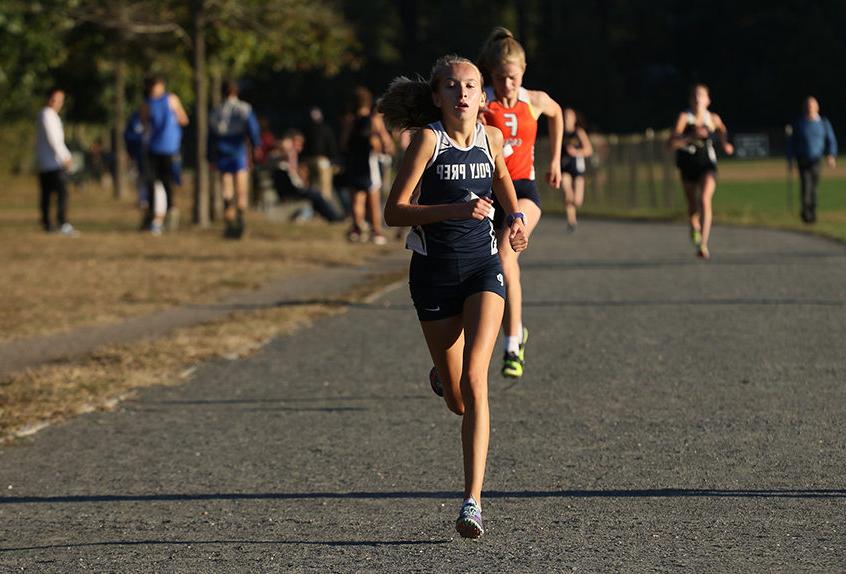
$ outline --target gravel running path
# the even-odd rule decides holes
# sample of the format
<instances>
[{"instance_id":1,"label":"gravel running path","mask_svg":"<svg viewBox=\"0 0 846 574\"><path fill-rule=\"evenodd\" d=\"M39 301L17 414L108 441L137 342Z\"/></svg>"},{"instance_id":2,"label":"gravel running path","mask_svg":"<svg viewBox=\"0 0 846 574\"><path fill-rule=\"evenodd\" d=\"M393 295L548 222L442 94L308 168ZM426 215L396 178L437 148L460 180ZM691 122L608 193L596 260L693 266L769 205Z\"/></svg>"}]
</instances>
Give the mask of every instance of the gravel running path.
<instances>
[{"instance_id":1,"label":"gravel running path","mask_svg":"<svg viewBox=\"0 0 846 574\"><path fill-rule=\"evenodd\" d=\"M487 533L480 541L462 541L453 531L462 489L458 421L428 389L429 362L405 286L270 344L247 360L207 362L185 386L148 389L115 412L90 414L0 450L0 571L83 572L838 572L846 569L846 351L846 247L798 233L716 227L710 263L696 260L680 225L587 221L572 235L564 235L562 220L546 218L524 258L525 322L530 330L525 378L517 384L500 379L493 364L491 382L493 429L484 504Z\"/></svg>"}]
</instances>

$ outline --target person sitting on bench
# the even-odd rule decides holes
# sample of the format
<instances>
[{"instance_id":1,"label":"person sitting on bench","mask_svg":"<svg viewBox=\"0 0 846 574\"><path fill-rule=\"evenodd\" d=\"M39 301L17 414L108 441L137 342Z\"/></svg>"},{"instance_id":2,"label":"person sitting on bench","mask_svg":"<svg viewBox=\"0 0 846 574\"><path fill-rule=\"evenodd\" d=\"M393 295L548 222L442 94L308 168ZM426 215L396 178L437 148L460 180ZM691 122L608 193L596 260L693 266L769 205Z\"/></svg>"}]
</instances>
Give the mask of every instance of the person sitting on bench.
<instances>
[{"instance_id":1,"label":"person sitting on bench","mask_svg":"<svg viewBox=\"0 0 846 574\"><path fill-rule=\"evenodd\" d=\"M289 130L282 137L279 143L279 160L274 169L272 177L274 188L280 200L284 201L292 199L305 199L310 201L315 212L330 222L340 222L345 218L318 190L308 185L299 172L297 138L302 136L295 130Z\"/></svg>"}]
</instances>

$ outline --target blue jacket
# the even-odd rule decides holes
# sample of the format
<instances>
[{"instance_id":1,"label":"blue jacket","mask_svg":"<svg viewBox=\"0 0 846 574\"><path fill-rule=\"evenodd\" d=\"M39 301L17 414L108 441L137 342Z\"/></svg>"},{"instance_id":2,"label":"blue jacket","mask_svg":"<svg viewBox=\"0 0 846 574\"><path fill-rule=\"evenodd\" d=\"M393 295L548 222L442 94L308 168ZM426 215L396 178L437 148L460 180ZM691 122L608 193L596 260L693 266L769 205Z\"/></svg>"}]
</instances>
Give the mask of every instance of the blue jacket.
<instances>
[{"instance_id":1,"label":"blue jacket","mask_svg":"<svg viewBox=\"0 0 846 574\"><path fill-rule=\"evenodd\" d=\"M787 143L787 158L790 163L795 158L799 160L816 161L827 155L837 156L837 143L833 129L828 119L822 116L815 120L811 120L803 115L793 123L793 132Z\"/></svg>"},{"instance_id":2,"label":"blue jacket","mask_svg":"<svg viewBox=\"0 0 846 574\"><path fill-rule=\"evenodd\" d=\"M141 159L143 154L145 145L144 136L144 127L141 120L140 113L136 111L130 115L127 121L123 136L124 138L127 153L132 160L137 162Z\"/></svg>"}]
</instances>

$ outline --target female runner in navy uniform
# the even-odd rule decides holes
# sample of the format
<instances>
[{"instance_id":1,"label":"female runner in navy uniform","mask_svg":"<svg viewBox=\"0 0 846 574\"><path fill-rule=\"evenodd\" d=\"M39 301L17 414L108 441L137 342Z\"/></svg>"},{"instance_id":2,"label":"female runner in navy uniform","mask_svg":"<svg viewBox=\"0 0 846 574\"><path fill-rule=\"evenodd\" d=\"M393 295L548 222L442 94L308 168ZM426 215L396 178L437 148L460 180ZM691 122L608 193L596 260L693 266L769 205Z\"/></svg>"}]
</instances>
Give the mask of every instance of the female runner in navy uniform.
<instances>
[{"instance_id":1,"label":"female runner in navy uniform","mask_svg":"<svg viewBox=\"0 0 846 574\"><path fill-rule=\"evenodd\" d=\"M562 165L561 169L562 175L561 186L564 196L568 232L574 232L577 224L576 210L583 204L585 184L584 178L585 168L585 159L593 155L593 148L585 130L579 123L575 110L567 108L563 111L564 125L563 146L561 159Z\"/></svg>"},{"instance_id":2,"label":"female runner in navy uniform","mask_svg":"<svg viewBox=\"0 0 846 574\"><path fill-rule=\"evenodd\" d=\"M483 534L480 505L490 431L488 400L488 368L504 310L505 287L492 218L492 191L508 214L508 239L514 251L522 251L528 244L523 215L517 212L517 197L502 156L503 138L499 130L481 125L476 119L484 99L481 74L472 61L452 55L437 60L428 83L398 77L377 105L390 129L417 129L404 158L385 206L385 222L393 226L413 226L406 245L413 251L409 282L412 297L435 368L433 384L436 393L443 395L449 410L463 417L461 430L465 480L464 501L455 527L463 537L475 538ZM416 204L411 199L419 185L419 194Z\"/></svg>"},{"instance_id":3,"label":"female runner in navy uniform","mask_svg":"<svg viewBox=\"0 0 846 574\"><path fill-rule=\"evenodd\" d=\"M692 88L690 96L691 108L680 113L669 142L672 148L676 150L676 162L679 169L688 205L691 239L697 249L697 256L706 259L711 258L708 244L712 220L712 200L716 187L717 158L711 137L716 133L726 154L732 155L735 149L728 141L727 128L718 115L709 111L710 99L708 86L698 83Z\"/></svg>"}]
</instances>

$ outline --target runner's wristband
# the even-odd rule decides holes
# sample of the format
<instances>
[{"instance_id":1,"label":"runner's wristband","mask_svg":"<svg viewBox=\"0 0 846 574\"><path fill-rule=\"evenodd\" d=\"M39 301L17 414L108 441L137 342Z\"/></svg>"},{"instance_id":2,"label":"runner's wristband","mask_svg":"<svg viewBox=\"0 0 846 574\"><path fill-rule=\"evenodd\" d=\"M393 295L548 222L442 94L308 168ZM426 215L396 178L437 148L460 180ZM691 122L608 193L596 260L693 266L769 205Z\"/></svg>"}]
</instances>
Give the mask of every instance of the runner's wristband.
<instances>
[{"instance_id":1,"label":"runner's wristband","mask_svg":"<svg viewBox=\"0 0 846 574\"><path fill-rule=\"evenodd\" d=\"M515 212L508 215L506 219L506 223L509 228L516 219L521 219L525 225L525 214L521 212Z\"/></svg>"}]
</instances>

